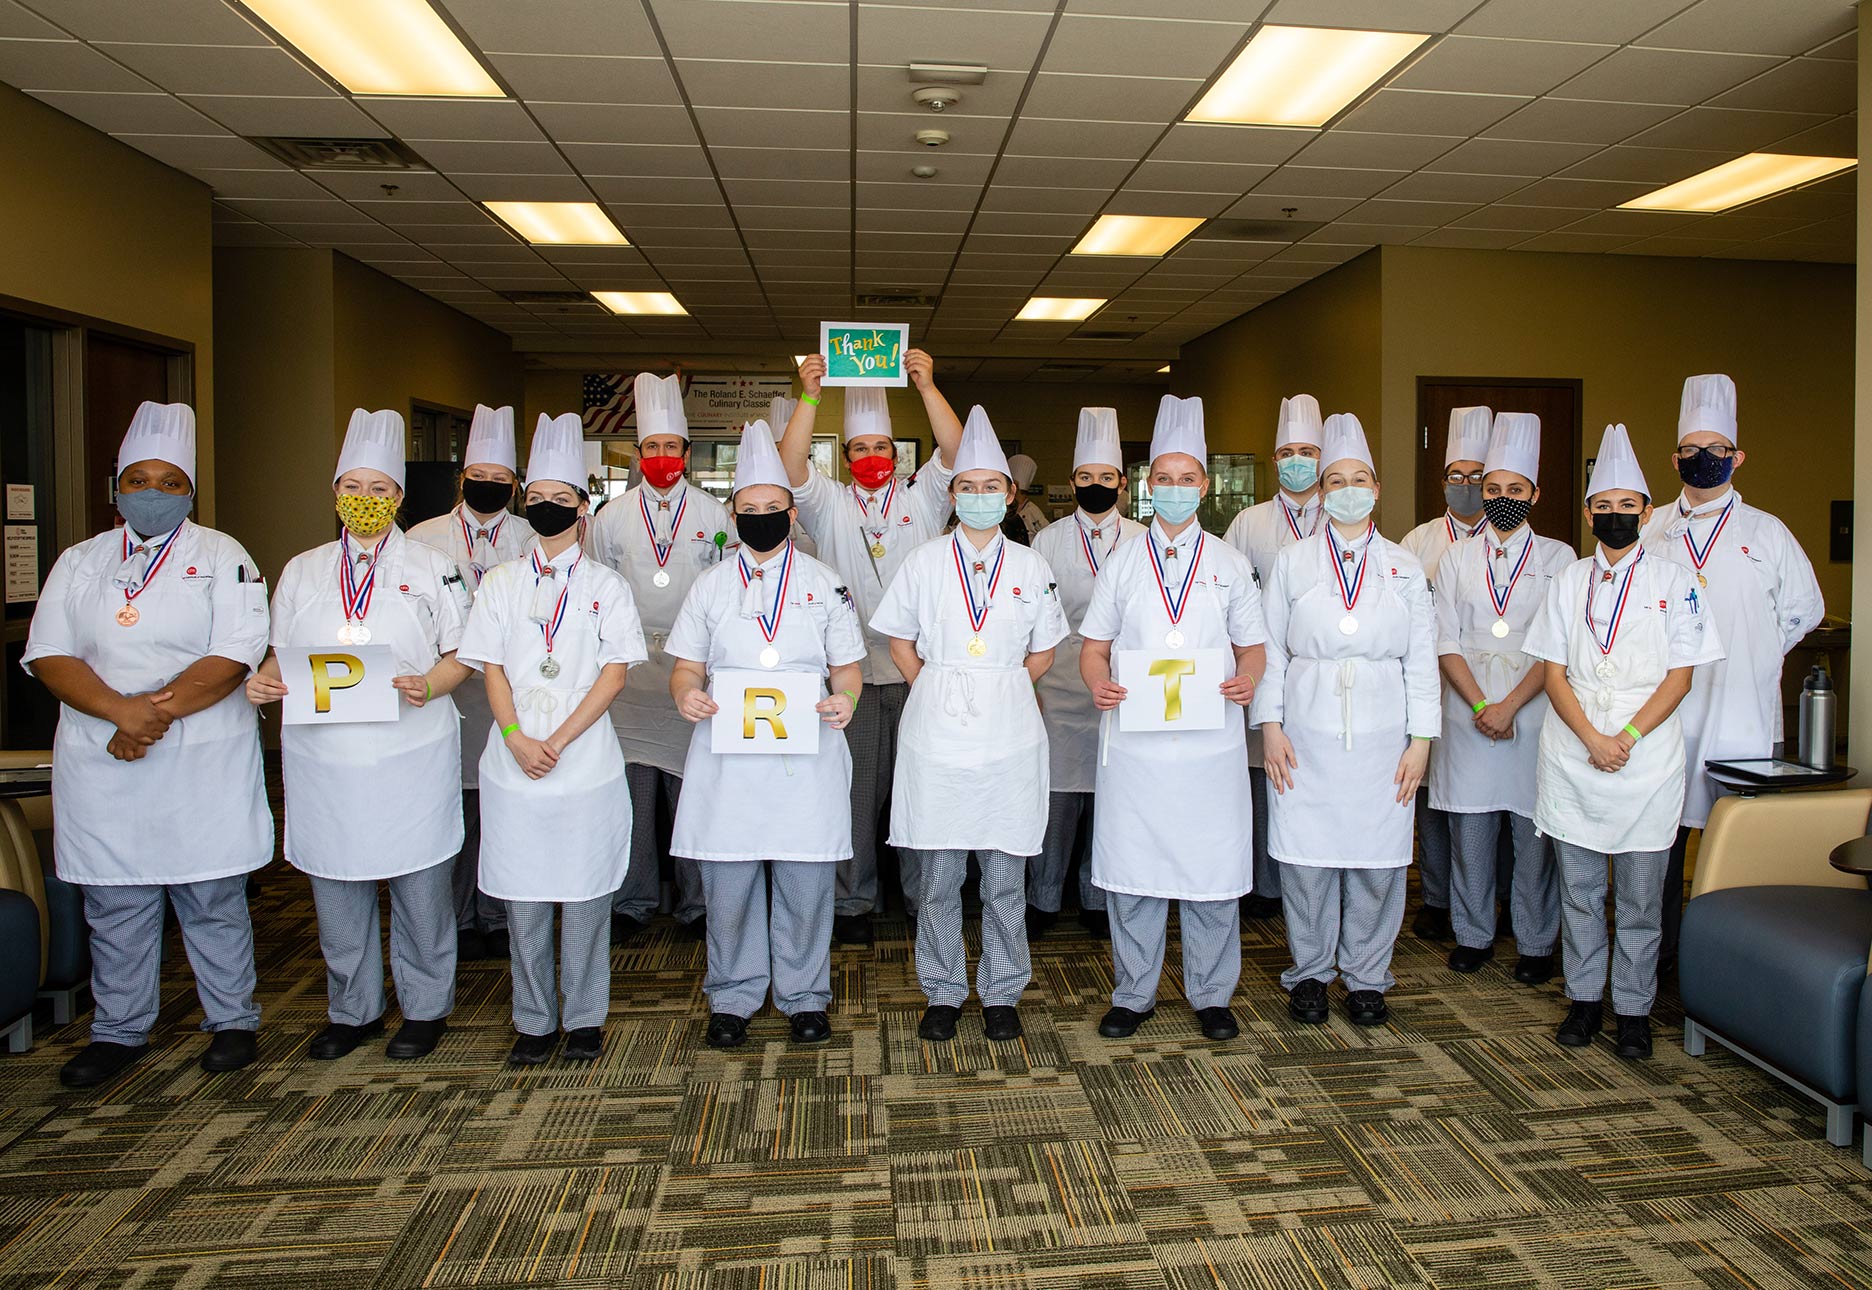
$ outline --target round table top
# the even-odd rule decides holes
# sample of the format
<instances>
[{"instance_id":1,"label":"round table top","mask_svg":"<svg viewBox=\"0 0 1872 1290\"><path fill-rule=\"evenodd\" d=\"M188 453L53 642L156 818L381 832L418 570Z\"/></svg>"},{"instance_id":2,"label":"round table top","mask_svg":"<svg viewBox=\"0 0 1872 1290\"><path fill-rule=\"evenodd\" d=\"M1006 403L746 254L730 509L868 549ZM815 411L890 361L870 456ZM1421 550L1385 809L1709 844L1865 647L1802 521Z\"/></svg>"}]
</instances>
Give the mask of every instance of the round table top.
<instances>
[{"instance_id":1,"label":"round table top","mask_svg":"<svg viewBox=\"0 0 1872 1290\"><path fill-rule=\"evenodd\" d=\"M1843 872L1862 875L1872 875L1872 837L1861 836L1840 844L1830 851L1829 862L1832 867Z\"/></svg>"},{"instance_id":2,"label":"round table top","mask_svg":"<svg viewBox=\"0 0 1872 1290\"><path fill-rule=\"evenodd\" d=\"M52 769L48 766L0 770L0 800L44 796L51 791Z\"/></svg>"}]
</instances>

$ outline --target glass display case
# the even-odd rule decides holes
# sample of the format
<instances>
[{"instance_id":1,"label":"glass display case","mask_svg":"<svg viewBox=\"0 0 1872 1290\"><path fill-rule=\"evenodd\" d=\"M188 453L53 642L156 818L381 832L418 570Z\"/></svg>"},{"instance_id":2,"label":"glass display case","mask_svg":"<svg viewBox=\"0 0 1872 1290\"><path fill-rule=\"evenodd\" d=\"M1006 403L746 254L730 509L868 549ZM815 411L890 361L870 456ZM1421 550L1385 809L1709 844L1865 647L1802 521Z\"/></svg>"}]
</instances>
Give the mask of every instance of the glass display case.
<instances>
[{"instance_id":1,"label":"glass display case","mask_svg":"<svg viewBox=\"0 0 1872 1290\"><path fill-rule=\"evenodd\" d=\"M1203 529L1218 536L1224 533L1236 515L1256 502L1257 472L1258 462L1254 453L1212 453L1209 459L1210 488L1198 513L1199 523ZM1154 515L1148 484L1149 462L1137 462L1127 468L1131 500L1130 517L1147 526Z\"/></svg>"}]
</instances>

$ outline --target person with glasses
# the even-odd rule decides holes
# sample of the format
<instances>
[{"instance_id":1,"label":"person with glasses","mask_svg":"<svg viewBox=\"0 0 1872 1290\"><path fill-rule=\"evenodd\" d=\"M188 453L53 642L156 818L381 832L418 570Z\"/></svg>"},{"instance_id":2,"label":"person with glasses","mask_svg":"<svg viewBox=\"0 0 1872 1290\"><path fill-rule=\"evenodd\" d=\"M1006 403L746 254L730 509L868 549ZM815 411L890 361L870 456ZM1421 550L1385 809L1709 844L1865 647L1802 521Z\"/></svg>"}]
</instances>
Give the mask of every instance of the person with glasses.
<instances>
[{"instance_id":1,"label":"person with glasses","mask_svg":"<svg viewBox=\"0 0 1872 1290\"><path fill-rule=\"evenodd\" d=\"M1673 465L1684 486L1678 498L1656 510L1643 536L1654 554L1690 569L1695 582L1694 594L1707 605L1727 651L1722 659L1699 668L1680 712L1685 737L1687 786L1683 814L1666 873L1661 965L1674 962L1683 902L1684 864L1690 830L1703 828L1719 790L1704 770L1706 760L1767 757L1782 739L1781 676L1784 656L1822 621L1823 595L1805 551L1779 518L1744 502L1732 484L1747 455L1736 446L1738 421L1735 384L1724 374L1688 377L1683 388Z\"/></svg>"}]
</instances>

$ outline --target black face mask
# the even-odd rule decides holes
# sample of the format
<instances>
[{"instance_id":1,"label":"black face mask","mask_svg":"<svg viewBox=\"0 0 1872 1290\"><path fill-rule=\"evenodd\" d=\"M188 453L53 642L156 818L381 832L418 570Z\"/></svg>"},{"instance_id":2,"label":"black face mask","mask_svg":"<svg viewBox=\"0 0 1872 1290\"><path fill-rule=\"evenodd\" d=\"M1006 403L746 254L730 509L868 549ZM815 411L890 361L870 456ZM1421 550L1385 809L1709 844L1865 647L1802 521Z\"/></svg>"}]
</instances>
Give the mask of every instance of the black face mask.
<instances>
[{"instance_id":1,"label":"black face mask","mask_svg":"<svg viewBox=\"0 0 1872 1290\"><path fill-rule=\"evenodd\" d=\"M1484 498L1482 504L1484 514L1490 526L1502 533L1511 533L1527 520L1533 504L1531 500L1504 496Z\"/></svg>"},{"instance_id":2,"label":"black face mask","mask_svg":"<svg viewBox=\"0 0 1872 1290\"><path fill-rule=\"evenodd\" d=\"M1075 499L1079 507L1090 515L1102 515L1111 510L1116 504L1119 490L1115 487L1096 484L1076 485L1074 489Z\"/></svg>"},{"instance_id":3,"label":"black face mask","mask_svg":"<svg viewBox=\"0 0 1872 1290\"><path fill-rule=\"evenodd\" d=\"M791 521L786 511L763 513L736 513L733 521L743 546L754 552L766 552L777 548L789 537Z\"/></svg>"},{"instance_id":4,"label":"black face mask","mask_svg":"<svg viewBox=\"0 0 1872 1290\"><path fill-rule=\"evenodd\" d=\"M1591 525L1595 538L1609 550L1621 550L1629 547L1638 540L1640 529L1640 513L1596 512L1591 515Z\"/></svg>"},{"instance_id":5,"label":"black face mask","mask_svg":"<svg viewBox=\"0 0 1872 1290\"><path fill-rule=\"evenodd\" d=\"M465 479L461 486L463 500L470 509L478 514L489 515L506 509L514 496L514 486L510 483L492 480Z\"/></svg>"},{"instance_id":6,"label":"black face mask","mask_svg":"<svg viewBox=\"0 0 1872 1290\"><path fill-rule=\"evenodd\" d=\"M554 537L564 532L577 522L579 516L577 507L549 501L528 502L526 509L526 519L536 533L544 537Z\"/></svg>"},{"instance_id":7,"label":"black face mask","mask_svg":"<svg viewBox=\"0 0 1872 1290\"><path fill-rule=\"evenodd\" d=\"M1729 480L1734 464L1733 457L1717 458L1705 447L1688 459L1676 458L1677 471L1684 483L1692 488L1705 489L1719 487Z\"/></svg>"}]
</instances>

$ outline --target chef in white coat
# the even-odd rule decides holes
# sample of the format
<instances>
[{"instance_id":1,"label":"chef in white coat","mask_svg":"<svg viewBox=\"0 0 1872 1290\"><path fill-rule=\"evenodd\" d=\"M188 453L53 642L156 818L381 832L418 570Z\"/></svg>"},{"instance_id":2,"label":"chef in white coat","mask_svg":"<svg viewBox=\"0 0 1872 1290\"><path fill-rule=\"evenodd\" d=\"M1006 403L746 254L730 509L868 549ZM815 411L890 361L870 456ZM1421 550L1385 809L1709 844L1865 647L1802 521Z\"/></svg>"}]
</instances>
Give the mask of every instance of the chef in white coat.
<instances>
[{"instance_id":1,"label":"chef in white coat","mask_svg":"<svg viewBox=\"0 0 1872 1290\"><path fill-rule=\"evenodd\" d=\"M604 507L591 524L588 549L629 583L646 636L649 656L614 703L611 716L627 762L634 822L629 871L613 902L613 941L621 944L640 932L660 906L660 874L669 867L675 876L674 918L691 936L703 935L704 901L699 869L692 859L666 862L659 846L659 801L666 819L673 819L682 789L682 772L690 741L690 726L676 711L668 689L673 663L664 646L680 608L698 578L733 556L734 537L726 509L713 496L686 480L690 448L681 377L640 373L635 379L636 430L643 481Z\"/></svg>"},{"instance_id":2,"label":"chef in white coat","mask_svg":"<svg viewBox=\"0 0 1872 1290\"><path fill-rule=\"evenodd\" d=\"M538 537L528 555L489 571L477 595L460 651L464 662L483 672L494 719L481 760L482 891L507 903L516 1037L508 1058L510 1065L537 1065L549 1059L564 1028L564 1058L588 1062L600 1056L610 995L610 908L631 857L632 808L622 751L607 714L630 669L645 662L645 642L630 587L617 573L584 553L577 537L589 504L580 415L569 413L550 419L542 415L529 449L525 515ZM554 978L553 925L557 905L560 925L557 984Z\"/></svg>"},{"instance_id":3,"label":"chef in white coat","mask_svg":"<svg viewBox=\"0 0 1872 1290\"><path fill-rule=\"evenodd\" d=\"M1267 773L1276 793L1270 812L1270 851L1281 864L1284 913L1294 964L1281 975L1294 1019L1318 1025L1328 1017L1327 986L1337 976L1346 983L1346 1014L1355 1025L1378 1025L1390 1016L1384 994L1395 982L1389 969L1402 917L1412 836L1412 804L1441 721L1433 603L1423 572L1409 552L1379 535L1371 519L1380 486L1363 429L1355 416L1340 413L1325 421L1321 479L1328 522L1317 535L1282 550L1262 594L1268 634L1266 674L1250 716L1263 730Z\"/></svg>"},{"instance_id":4,"label":"chef in white coat","mask_svg":"<svg viewBox=\"0 0 1872 1290\"><path fill-rule=\"evenodd\" d=\"M445 513L409 527L407 537L448 554L472 596L488 569L522 555L534 538L529 525L511 510L518 480L513 407L492 408L476 404L464 452L457 505ZM478 763L492 719L481 678L472 675L451 695L461 716L462 788L464 842L452 870L459 959L506 958L508 937L503 905L478 891L479 831Z\"/></svg>"},{"instance_id":5,"label":"chef in white coat","mask_svg":"<svg viewBox=\"0 0 1872 1290\"><path fill-rule=\"evenodd\" d=\"M909 479L896 479L891 419L883 388L853 387L843 390L843 454L853 483L841 486L811 463L810 450L826 367L823 355L809 355L798 368L803 393L780 444L802 525L818 545L820 558L838 572L866 629L868 654L862 670L867 695L846 735L854 769L851 802L853 857L838 868L834 940L850 944L873 943L872 915L880 906L877 821L891 790L899 744L898 731L910 689L891 657L888 640L868 624L886 591L913 550L941 534L951 513L950 482L963 426L935 383L932 358L924 350L910 349L903 360L908 379L919 395L937 448L933 456ZM899 850L900 879L907 912L915 918L920 882L915 853Z\"/></svg>"},{"instance_id":6,"label":"chef in white coat","mask_svg":"<svg viewBox=\"0 0 1872 1290\"><path fill-rule=\"evenodd\" d=\"M1039 554L1003 538L1000 528L1013 492L1008 463L985 412L973 407L957 453L952 489L959 527L911 552L873 616L870 627L889 638L892 660L911 684L892 792L890 845L920 852L921 888L915 954L917 976L929 1003L917 1030L925 1040L951 1040L969 990L962 930L962 889L970 850L979 857L982 928L977 983L988 1040L1015 1040L1022 1032L1017 1003L1031 975L1024 919L1025 859L1039 852L1048 810L1048 747L1034 688L1068 631L1050 569Z\"/></svg>"},{"instance_id":7,"label":"chef in white coat","mask_svg":"<svg viewBox=\"0 0 1872 1290\"><path fill-rule=\"evenodd\" d=\"M767 420L772 435L783 435L801 401L784 395L777 395L770 399ZM819 554L817 545L796 518L791 529L791 539L796 550L817 558Z\"/></svg>"},{"instance_id":8,"label":"chef in white coat","mask_svg":"<svg viewBox=\"0 0 1872 1290\"><path fill-rule=\"evenodd\" d=\"M211 1042L199 1062L210 1073L246 1067L256 1056L255 960L245 877L271 860L274 828L265 797L257 721L238 690L265 652L268 621L265 588L252 557L231 537L187 520L195 495L196 435L192 408L146 402L138 407L118 453L117 506L124 527L80 542L60 555L39 594L21 662L61 704L53 751L54 861L58 877L81 888L90 940L94 1008L89 1041L60 1071L61 1083L77 1089L100 1086L144 1056L158 1016L165 899L176 912Z\"/></svg>"},{"instance_id":9,"label":"chef in white coat","mask_svg":"<svg viewBox=\"0 0 1872 1290\"><path fill-rule=\"evenodd\" d=\"M668 645L676 661L671 686L679 712L696 724L684 777L689 791L677 813L671 850L700 862L708 902L706 992L712 1011L704 1039L713 1048L737 1047L745 1041L749 1021L771 995L797 1044L830 1039L831 942L836 864L850 857L850 759L843 732L862 696L861 666L867 648L849 596L832 569L798 550L788 537L795 518L791 487L768 424L755 420L741 434L730 505L741 547L734 561L703 575L682 607ZM823 723L816 754L759 753L724 755L712 751L711 720L719 709L708 678L721 671L808 673L829 685L815 712L787 716L786 721Z\"/></svg>"},{"instance_id":10,"label":"chef in white coat","mask_svg":"<svg viewBox=\"0 0 1872 1290\"><path fill-rule=\"evenodd\" d=\"M1563 571L1527 634L1525 650L1542 661L1550 709L1542 723L1537 761L1535 825L1556 847L1562 895L1563 970L1570 1007L1555 1036L1561 1046L1586 1047L1601 1028L1608 972L1605 909L1609 864L1614 892L1616 935L1610 951L1610 977L1618 1056L1647 1059L1653 1050L1648 1016L1656 991L1664 876L1685 800L1685 745L1677 708L1691 688L1693 669L1722 658L1721 633L1688 568L1652 554L1638 537L1651 512L1649 489L1622 424L1606 428L1587 490L1586 509L1597 543L1594 554Z\"/></svg>"},{"instance_id":11,"label":"chef in white coat","mask_svg":"<svg viewBox=\"0 0 1872 1290\"><path fill-rule=\"evenodd\" d=\"M1513 974L1524 984L1539 985L1551 979L1559 926L1559 898L1551 847L1533 826L1535 763L1539 731L1547 709L1544 669L1522 649L1527 626L1544 604L1554 578L1577 560L1570 546L1535 534L1527 521L1539 494L1540 421L1533 413L1498 412L1484 461L1484 530L1446 550L1436 575L1437 647L1444 680L1442 732L1426 779L1431 806L1449 816L1452 832L1451 912L1456 943L1447 964L1458 972L1476 972L1493 957L1496 932L1498 842L1504 829L1510 836L1514 860L1512 927L1520 957Z\"/></svg>"},{"instance_id":12,"label":"chef in white coat","mask_svg":"<svg viewBox=\"0 0 1872 1290\"><path fill-rule=\"evenodd\" d=\"M1449 418L1443 484L1446 513L1409 531L1399 544L1417 560L1434 591L1435 574L1444 552L1460 540L1477 534L1486 524L1481 503L1484 459L1494 417L1489 407L1452 408ZM1416 826L1421 865L1422 904L1411 928L1416 936L1427 939L1450 939L1453 933L1450 910L1451 826L1447 814L1432 807L1425 792L1416 803Z\"/></svg>"},{"instance_id":13,"label":"chef in white coat","mask_svg":"<svg viewBox=\"0 0 1872 1290\"><path fill-rule=\"evenodd\" d=\"M1016 490L1016 501L1012 509L1018 523L1024 528L1027 544L1031 545L1050 522L1046 513L1032 498L1030 492L1037 474L1037 461L1022 452L1009 457L1009 463Z\"/></svg>"},{"instance_id":14,"label":"chef in white coat","mask_svg":"<svg viewBox=\"0 0 1872 1290\"><path fill-rule=\"evenodd\" d=\"M1703 771L1706 760L1768 757L1783 739L1781 674L1784 657L1823 620L1822 593L1805 550L1778 518L1743 501L1732 479L1747 457L1738 447L1737 389L1729 376L1711 373L1688 378L1683 387L1673 464L1684 485L1679 497L1655 510L1642 539L1653 555L1688 568L1721 636L1725 658L1698 669L1679 711L1685 739L1687 785L1682 824L1672 846L1666 878L1660 963L1674 962L1683 901L1685 855L1690 830L1704 828L1712 801L1723 792Z\"/></svg>"},{"instance_id":15,"label":"chef in white coat","mask_svg":"<svg viewBox=\"0 0 1872 1290\"><path fill-rule=\"evenodd\" d=\"M1279 551L1316 533L1324 516L1318 483L1323 422L1317 400L1308 393L1281 399L1274 456L1278 487L1273 497L1239 512L1225 533L1225 541L1250 558L1258 586L1265 586ZM1268 790L1260 731L1252 728L1247 731L1247 749L1255 823L1254 889L1241 901L1244 917L1273 918L1281 916L1280 867L1267 852Z\"/></svg>"},{"instance_id":16,"label":"chef in white coat","mask_svg":"<svg viewBox=\"0 0 1872 1290\"><path fill-rule=\"evenodd\" d=\"M1184 989L1199 1032L1212 1041L1232 1040L1240 1031L1229 1004L1240 975L1239 901L1252 886L1254 845L1242 707L1250 703L1265 662L1265 634L1260 595L1248 557L1202 530L1195 517L1209 486L1202 401L1165 394L1153 429L1149 481L1155 518L1143 537L1119 550L1099 575L1082 627L1081 675L1104 721L1093 851L1094 880L1108 895L1115 980L1111 1007L1098 1026L1104 1037L1126 1038L1154 1014L1166 946L1170 901L1179 902ZM1120 730L1115 711L1132 689L1164 686L1162 702L1169 703L1168 683L1114 668L1113 649L1173 656L1184 651L1224 651L1221 693L1228 700L1219 729L1175 732Z\"/></svg>"},{"instance_id":17,"label":"chef in white coat","mask_svg":"<svg viewBox=\"0 0 1872 1290\"><path fill-rule=\"evenodd\" d=\"M408 539L394 523L404 493L406 435L397 412L356 409L350 419L333 480L342 537L294 557L283 571L272 604L272 644L277 647L390 646L398 674L393 682L403 698L395 723L290 724L281 731L287 860L310 878L327 978L329 1024L310 1043L307 1054L316 1060L338 1059L384 1031L385 1000L378 883L387 883L391 898L390 961L403 1023L385 1055L403 1060L428 1055L445 1032L454 1001L457 941L450 864L463 842L458 714L449 695L469 674L455 657L472 594L451 559L434 548ZM256 704L276 702L287 694L276 657L271 654L248 682L247 695Z\"/></svg>"},{"instance_id":18,"label":"chef in white coat","mask_svg":"<svg viewBox=\"0 0 1872 1290\"><path fill-rule=\"evenodd\" d=\"M1030 940L1042 936L1057 922L1077 837L1091 834L1097 773L1100 716L1078 671L1083 638L1076 629L1091 601L1095 579L1119 547L1145 530L1119 513L1125 482L1116 410L1089 406L1079 411L1072 480L1077 506L1071 517L1040 532L1031 545L1054 572L1061 608L1072 631L1057 648L1053 665L1041 678L1037 688L1048 736L1050 770L1047 824L1040 853L1029 861L1027 879L1027 932ZM1097 937L1109 934L1106 893L1094 882L1089 846L1081 864L1078 894L1081 926Z\"/></svg>"}]
</instances>

